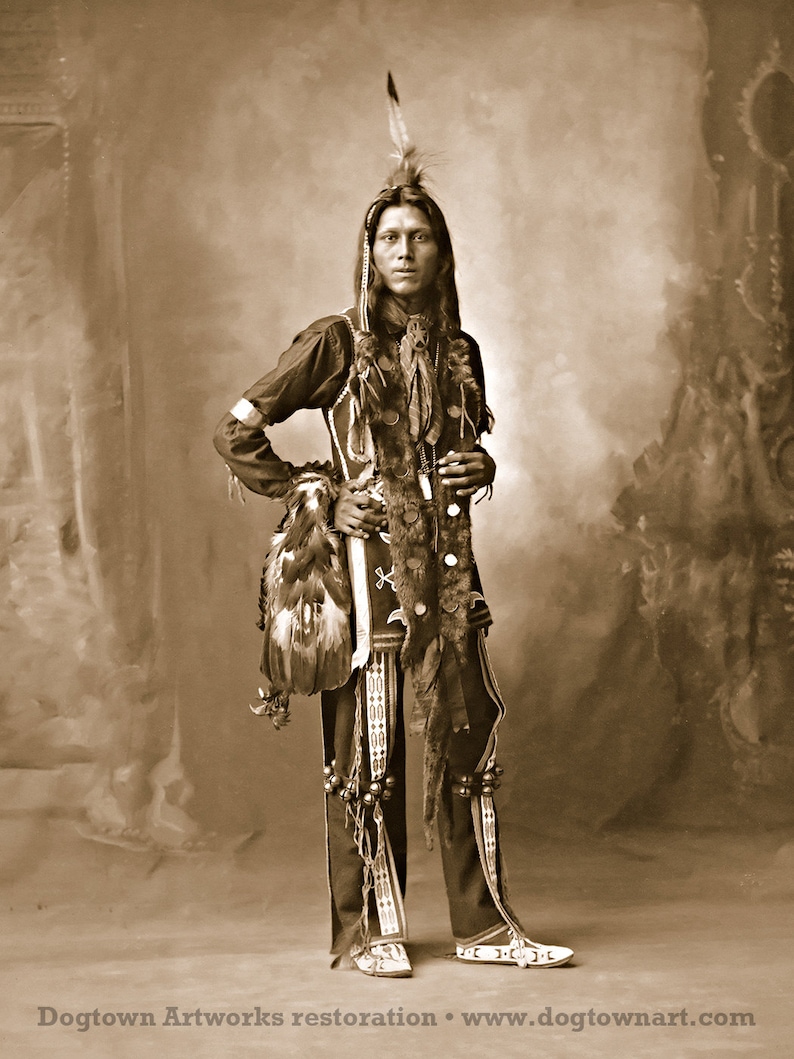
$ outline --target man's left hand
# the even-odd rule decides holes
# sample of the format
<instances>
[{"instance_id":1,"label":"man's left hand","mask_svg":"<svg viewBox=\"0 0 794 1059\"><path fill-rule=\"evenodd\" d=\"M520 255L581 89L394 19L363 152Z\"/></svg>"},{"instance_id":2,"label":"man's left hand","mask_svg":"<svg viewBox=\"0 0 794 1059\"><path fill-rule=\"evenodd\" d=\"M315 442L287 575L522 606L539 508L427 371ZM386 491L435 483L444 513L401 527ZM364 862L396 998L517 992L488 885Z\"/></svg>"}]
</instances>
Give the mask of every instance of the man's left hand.
<instances>
[{"instance_id":1,"label":"man's left hand","mask_svg":"<svg viewBox=\"0 0 794 1059\"><path fill-rule=\"evenodd\" d=\"M438 472L444 485L455 492L457 496L469 496L492 483L495 476L496 466L494 461L488 453L480 449L464 452L450 452L439 460Z\"/></svg>"}]
</instances>

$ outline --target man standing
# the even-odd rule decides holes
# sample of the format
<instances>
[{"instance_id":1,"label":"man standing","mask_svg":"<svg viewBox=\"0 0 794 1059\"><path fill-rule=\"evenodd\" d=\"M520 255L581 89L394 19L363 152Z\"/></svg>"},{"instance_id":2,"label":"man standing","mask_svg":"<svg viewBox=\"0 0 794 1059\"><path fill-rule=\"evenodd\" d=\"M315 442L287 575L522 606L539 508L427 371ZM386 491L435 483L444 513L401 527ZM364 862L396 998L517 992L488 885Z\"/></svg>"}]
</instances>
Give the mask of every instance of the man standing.
<instances>
[{"instance_id":1,"label":"man standing","mask_svg":"<svg viewBox=\"0 0 794 1059\"><path fill-rule=\"evenodd\" d=\"M331 533L345 539L352 598L353 651L348 671L321 685L329 876L332 903L333 953L368 975L395 977L411 975L403 899L406 881L405 740L402 712L403 676L410 673L417 701L409 725L425 737L424 824L429 845L437 821L457 958L466 961L549 968L568 962L572 950L529 941L503 893L494 793L501 771L495 760L497 726L505 710L484 647L490 619L471 552L470 496L493 482L496 464L478 442L490 426L478 345L460 329L451 240L443 214L422 185L421 169L405 133L391 81L392 130L400 153L397 167L367 212L360 244L356 309L317 321L297 336L274 370L255 383L219 425L214 442L234 475L253 491L282 500L307 476L275 454L264 431L302 408L323 408L331 440L337 485L332 487ZM266 650L262 665L268 675L288 670ZM282 620L281 630L301 622L295 614Z\"/></svg>"}]
</instances>

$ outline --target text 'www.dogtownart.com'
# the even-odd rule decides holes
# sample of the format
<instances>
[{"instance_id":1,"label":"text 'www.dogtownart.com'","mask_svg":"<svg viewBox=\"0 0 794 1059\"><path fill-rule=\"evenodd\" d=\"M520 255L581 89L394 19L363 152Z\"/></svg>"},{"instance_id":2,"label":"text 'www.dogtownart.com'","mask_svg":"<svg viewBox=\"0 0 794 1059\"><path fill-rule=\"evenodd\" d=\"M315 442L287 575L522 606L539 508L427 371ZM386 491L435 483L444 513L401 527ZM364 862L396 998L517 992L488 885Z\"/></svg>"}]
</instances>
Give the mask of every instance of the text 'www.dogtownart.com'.
<instances>
[{"instance_id":1,"label":"text 'www.dogtownart.com'","mask_svg":"<svg viewBox=\"0 0 794 1059\"><path fill-rule=\"evenodd\" d=\"M432 1028L457 1023L460 1027L543 1028L560 1028L575 1032L609 1027L640 1028L728 1027L732 1028L755 1027L753 1012L702 1011L691 1014L686 1008L671 1011L597 1011L593 1008L583 1011L555 1011L550 1005L539 1011L463 1011L429 1012L407 1011L400 1007L379 1011L343 1011L339 1008L322 1011L266 1011L257 1006L253 1010L233 1011L217 1011L166 1006L158 1015L151 1011L61 1011L51 1006L38 1006L38 1027L67 1028L79 1032L112 1027L138 1028L165 1027L179 1028L258 1027L272 1028L415 1027Z\"/></svg>"}]
</instances>

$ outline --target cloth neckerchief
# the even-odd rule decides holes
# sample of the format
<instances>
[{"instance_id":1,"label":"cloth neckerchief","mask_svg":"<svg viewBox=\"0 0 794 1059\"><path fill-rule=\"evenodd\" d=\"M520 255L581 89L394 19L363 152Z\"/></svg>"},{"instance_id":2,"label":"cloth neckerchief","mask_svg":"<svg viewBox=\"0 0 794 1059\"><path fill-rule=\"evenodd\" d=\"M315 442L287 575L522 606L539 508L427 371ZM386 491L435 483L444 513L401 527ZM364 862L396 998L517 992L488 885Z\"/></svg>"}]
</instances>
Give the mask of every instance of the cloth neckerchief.
<instances>
[{"instance_id":1,"label":"cloth neckerchief","mask_svg":"<svg viewBox=\"0 0 794 1059\"><path fill-rule=\"evenodd\" d=\"M409 430L412 440L417 443L422 441L429 445L437 444L443 424L443 417L435 370L432 362L430 348L432 321L428 313L407 314L393 298L384 298L381 307L382 318L387 330L396 332L405 331L399 343L399 359L405 381L409 421Z\"/></svg>"}]
</instances>

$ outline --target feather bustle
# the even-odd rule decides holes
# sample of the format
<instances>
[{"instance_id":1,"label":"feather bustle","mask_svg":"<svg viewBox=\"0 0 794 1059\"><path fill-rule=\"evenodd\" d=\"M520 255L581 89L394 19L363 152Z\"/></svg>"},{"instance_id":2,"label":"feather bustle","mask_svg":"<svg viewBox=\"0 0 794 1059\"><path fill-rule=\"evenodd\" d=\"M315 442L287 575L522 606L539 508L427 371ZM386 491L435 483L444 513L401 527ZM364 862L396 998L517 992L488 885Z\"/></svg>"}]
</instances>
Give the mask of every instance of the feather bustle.
<instances>
[{"instance_id":1,"label":"feather bustle","mask_svg":"<svg viewBox=\"0 0 794 1059\"><path fill-rule=\"evenodd\" d=\"M352 650L350 623L351 594L346 575L345 553L340 539L329 526L328 519L336 488L330 476L313 469L297 476L287 496L287 513L272 542L263 573L260 606L264 635L261 668L274 690L309 695L323 689L341 686L349 678Z\"/></svg>"}]
</instances>

